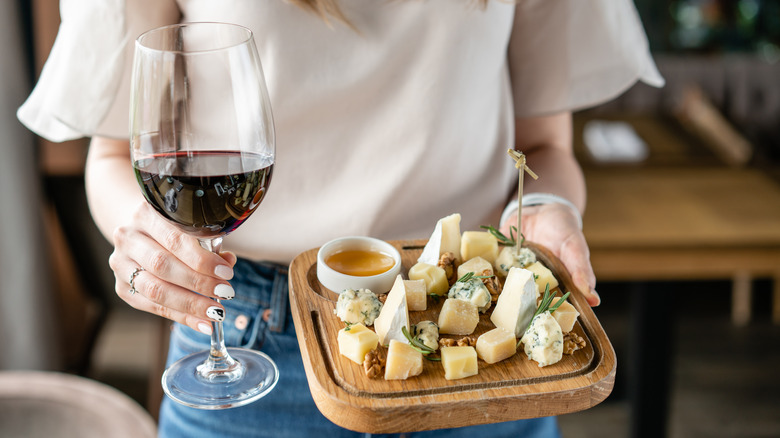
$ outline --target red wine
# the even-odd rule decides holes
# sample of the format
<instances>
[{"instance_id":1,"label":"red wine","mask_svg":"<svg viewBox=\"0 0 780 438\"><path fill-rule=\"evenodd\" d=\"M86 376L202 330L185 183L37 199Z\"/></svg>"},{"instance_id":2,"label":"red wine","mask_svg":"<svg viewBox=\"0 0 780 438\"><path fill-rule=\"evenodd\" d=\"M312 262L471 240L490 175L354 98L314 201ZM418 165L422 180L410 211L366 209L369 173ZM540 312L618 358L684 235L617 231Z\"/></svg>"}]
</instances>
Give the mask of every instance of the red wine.
<instances>
[{"instance_id":1,"label":"red wine","mask_svg":"<svg viewBox=\"0 0 780 438\"><path fill-rule=\"evenodd\" d=\"M182 151L155 155L138 160L134 164L137 179L148 202L161 214L187 232L197 237L214 237L224 235L232 231L244 222L263 200L272 176L273 161L269 156L233 151Z\"/></svg>"}]
</instances>

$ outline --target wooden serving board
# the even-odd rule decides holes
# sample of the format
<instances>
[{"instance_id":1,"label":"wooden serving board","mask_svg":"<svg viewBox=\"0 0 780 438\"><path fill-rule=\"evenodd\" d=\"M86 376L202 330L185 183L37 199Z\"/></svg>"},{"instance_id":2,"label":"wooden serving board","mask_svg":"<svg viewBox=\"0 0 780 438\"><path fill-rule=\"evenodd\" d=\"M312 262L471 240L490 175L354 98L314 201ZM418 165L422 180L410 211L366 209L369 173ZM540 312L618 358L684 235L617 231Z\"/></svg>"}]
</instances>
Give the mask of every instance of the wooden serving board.
<instances>
[{"instance_id":1,"label":"wooden serving board","mask_svg":"<svg viewBox=\"0 0 780 438\"><path fill-rule=\"evenodd\" d=\"M338 350L337 333L344 325L334 312L338 295L320 284L316 276L317 248L301 253L292 261L289 273L291 307L308 382L315 402L321 412L334 423L355 431L371 433L396 433L457 427L563 414L587 409L603 401L612 391L616 369L615 353L604 331L586 300L574 287L570 276L559 260L547 250L537 245L529 244L543 264L550 268L561 284L561 290L573 292L568 301L581 313L573 330L586 340L587 346L571 355L565 355L559 363L542 368L527 358L521 347L516 355L506 360L490 365L479 359L479 375L458 380L446 381L441 363L425 360L423 374L404 380L369 379L361 366L340 355ZM425 241L390 241L402 254L404 278L421 253ZM437 321L442 302L429 298L427 311L410 312L410 325L425 320ZM483 315L473 337L495 328L488 318L493 306ZM461 336L441 335L457 339Z\"/></svg>"}]
</instances>

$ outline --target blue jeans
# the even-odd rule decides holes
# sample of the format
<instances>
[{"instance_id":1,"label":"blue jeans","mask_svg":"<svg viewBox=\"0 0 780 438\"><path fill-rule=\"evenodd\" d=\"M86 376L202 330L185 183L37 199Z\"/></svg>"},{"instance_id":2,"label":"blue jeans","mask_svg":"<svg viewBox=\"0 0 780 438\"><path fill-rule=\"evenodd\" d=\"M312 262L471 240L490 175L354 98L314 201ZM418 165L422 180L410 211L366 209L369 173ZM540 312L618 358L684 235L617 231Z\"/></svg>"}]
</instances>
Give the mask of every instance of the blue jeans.
<instances>
[{"instance_id":1,"label":"blue jeans","mask_svg":"<svg viewBox=\"0 0 780 438\"><path fill-rule=\"evenodd\" d=\"M231 282L236 291L236 297L230 301L222 301L227 310L224 325L225 338L228 345L259 349L269 355L277 364L280 374L277 386L267 395L258 401L242 407L218 411L208 411L189 408L165 398L161 407L159 433L161 438L176 437L198 438L205 437L339 437L393 436L358 433L339 427L325 418L316 407L309 391L288 302L288 282L286 268L276 265L252 262L240 259L234 268L235 276ZM421 432L394 436L427 437L463 437L488 436L492 438L503 437L556 437L560 435L554 417L451 429ZM168 360L168 365L183 356L209 348L209 337L177 323L172 332Z\"/></svg>"}]
</instances>

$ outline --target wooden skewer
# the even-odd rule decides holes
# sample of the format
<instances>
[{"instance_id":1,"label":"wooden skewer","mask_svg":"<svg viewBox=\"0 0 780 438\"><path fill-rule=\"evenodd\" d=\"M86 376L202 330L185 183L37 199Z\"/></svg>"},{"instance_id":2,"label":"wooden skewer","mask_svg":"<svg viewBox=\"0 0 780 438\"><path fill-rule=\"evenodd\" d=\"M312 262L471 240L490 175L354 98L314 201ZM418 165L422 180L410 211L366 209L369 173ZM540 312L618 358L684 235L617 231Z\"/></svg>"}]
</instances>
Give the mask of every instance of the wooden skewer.
<instances>
[{"instance_id":1,"label":"wooden skewer","mask_svg":"<svg viewBox=\"0 0 780 438\"><path fill-rule=\"evenodd\" d=\"M521 225L522 219L522 202L524 179L524 174L527 172L534 180L538 179L538 175L533 172L526 164L526 158L523 153L510 148L507 151L508 155L515 161L515 167L519 170L518 191L518 201L517 224L517 234L516 238L518 242L522 231ZM518 243L515 248L516 254L519 255L521 245Z\"/></svg>"}]
</instances>

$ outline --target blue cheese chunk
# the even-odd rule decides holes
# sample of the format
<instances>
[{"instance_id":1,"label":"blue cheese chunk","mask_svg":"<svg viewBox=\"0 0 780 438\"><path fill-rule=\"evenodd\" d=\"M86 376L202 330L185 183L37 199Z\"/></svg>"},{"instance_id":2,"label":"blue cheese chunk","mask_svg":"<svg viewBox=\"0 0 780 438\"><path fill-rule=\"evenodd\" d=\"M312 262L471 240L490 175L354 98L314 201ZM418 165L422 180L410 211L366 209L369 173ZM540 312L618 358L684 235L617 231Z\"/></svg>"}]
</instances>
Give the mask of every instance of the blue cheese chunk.
<instances>
[{"instance_id":1,"label":"blue cheese chunk","mask_svg":"<svg viewBox=\"0 0 780 438\"><path fill-rule=\"evenodd\" d=\"M414 327L414 332L413 336L417 338L421 342L432 350L437 350L439 346L438 342L439 336L439 328L437 324L432 321L425 320L417 323Z\"/></svg>"},{"instance_id":2,"label":"blue cheese chunk","mask_svg":"<svg viewBox=\"0 0 780 438\"><path fill-rule=\"evenodd\" d=\"M504 247L499 254L494 263L494 266L498 275L505 277L508 275L508 271L513 267L520 268L524 268L537 261L535 253L530 249L526 247L521 247L518 255L516 247Z\"/></svg>"},{"instance_id":3,"label":"blue cheese chunk","mask_svg":"<svg viewBox=\"0 0 780 438\"><path fill-rule=\"evenodd\" d=\"M491 305L491 296L489 291L481 280L482 279L472 278L466 281L457 281L449 290L448 297L467 301L475 305L481 313L485 313Z\"/></svg>"},{"instance_id":4,"label":"blue cheese chunk","mask_svg":"<svg viewBox=\"0 0 780 438\"><path fill-rule=\"evenodd\" d=\"M529 359L536 361L542 367L554 364L561 360L563 352L563 336L561 328L556 320L549 311L546 311L538 315L533 319L530 326L521 339L521 341L524 345L524 350Z\"/></svg>"},{"instance_id":5,"label":"blue cheese chunk","mask_svg":"<svg viewBox=\"0 0 780 438\"><path fill-rule=\"evenodd\" d=\"M334 313L345 323L354 324L362 324L366 326L372 325L382 309L382 304L377 297L371 290L365 289L360 289L356 290L350 289L344 289L339 295Z\"/></svg>"}]
</instances>

